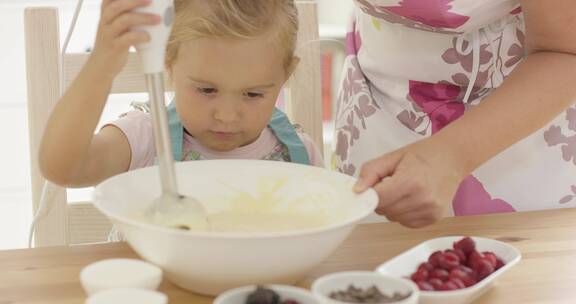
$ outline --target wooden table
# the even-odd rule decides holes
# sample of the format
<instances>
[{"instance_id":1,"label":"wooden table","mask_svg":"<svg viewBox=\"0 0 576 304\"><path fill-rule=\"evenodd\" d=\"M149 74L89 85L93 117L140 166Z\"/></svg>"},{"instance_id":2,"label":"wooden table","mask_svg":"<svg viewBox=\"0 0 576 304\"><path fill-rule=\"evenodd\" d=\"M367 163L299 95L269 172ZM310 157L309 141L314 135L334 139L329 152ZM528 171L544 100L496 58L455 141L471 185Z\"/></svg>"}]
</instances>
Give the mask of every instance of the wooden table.
<instances>
[{"instance_id":1,"label":"wooden table","mask_svg":"<svg viewBox=\"0 0 576 304\"><path fill-rule=\"evenodd\" d=\"M357 227L349 239L326 261L308 274L300 285L306 287L317 277L331 272L349 270L372 270L379 264L426 239L442 236L458 234L488 237L508 242L519 248L523 255L523 260L500 278L495 286L474 303L507 304L550 303L576 303L576 208L512 214L451 218L426 229L411 230L392 223L363 224ZM124 243L5 251L0 252L0 303L83 303L85 295L79 282L79 273L82 267L97 260L115 257L136 257L135 253ZM211 299L191 294L165 281L160 289L170 297L170 304L185 303L211 303Z\"/></svg>"}]
</instances>

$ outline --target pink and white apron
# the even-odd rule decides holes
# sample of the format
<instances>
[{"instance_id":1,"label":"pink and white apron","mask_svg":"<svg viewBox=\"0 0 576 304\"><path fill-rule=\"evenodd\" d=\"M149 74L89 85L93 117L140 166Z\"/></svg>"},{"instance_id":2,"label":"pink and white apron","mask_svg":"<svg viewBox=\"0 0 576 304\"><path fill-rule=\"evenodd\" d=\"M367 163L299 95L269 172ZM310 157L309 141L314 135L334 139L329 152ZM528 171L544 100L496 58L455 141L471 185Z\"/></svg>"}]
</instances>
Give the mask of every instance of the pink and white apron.
<instances>
[{"instance_id":1,"label":"pink and white apron","mask_svg":"<svg viewBox=\"0 0 576 304\"><path fill-rule=\"evenodd\" d=\"M433 134L474 106L501 84L525 55L524 19L518 0L355 0L356 7L347 38L347 55L338 102L338 111L336 119L336 142L335 165L341 171L351 175L357 175L363 163L386 153ZM521 211L555 208L576 207L576 106L572 106L543 128L503 152L483 165L463 181L453 200L453 215L463 215Z\"/></svg>"}]
</instances>

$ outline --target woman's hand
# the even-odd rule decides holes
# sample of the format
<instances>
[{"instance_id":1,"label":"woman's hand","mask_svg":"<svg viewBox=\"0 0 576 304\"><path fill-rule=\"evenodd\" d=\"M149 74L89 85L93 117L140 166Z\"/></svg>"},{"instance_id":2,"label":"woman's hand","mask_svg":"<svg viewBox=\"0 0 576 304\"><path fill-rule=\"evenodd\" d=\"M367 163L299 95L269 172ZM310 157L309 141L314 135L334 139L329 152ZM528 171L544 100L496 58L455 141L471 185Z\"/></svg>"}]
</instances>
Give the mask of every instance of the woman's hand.
<instances>
[{"instance_id":1,"label":"woman's hand","mask_svg":"<svg viewBox=\"0 0 576 304\"><path fill-rule=\"evenodd\" d=\"M133 30L131 29L138 26L155 25L161 21L161 17L153 14L133 12L132 10L149 5L152 0L103 0L101 8L101 13L95 45L90 61L97 70L107 76L115 77L121 70L127 62L130 47L139 44L148 42L150 38L148 32Z\"/></svg>"},{"instance_id":2,"label":"woman's hand","mask_svg":"<svg viewBox=\"0 0 576 304\"><path fill-rule=\"evenodd\" d=\"M417 228L429 225L441 219L455 194L461 181L466 175L458 166L455 156L451 152L450 147L436 142L434 138L429 138L384 155L366 163L362 167L355 191L362 192L371 187L376 191L379 197L379 202L376 212L387 217L391 221L398 222L407 227Z\"/></svg>"}]
</instances>

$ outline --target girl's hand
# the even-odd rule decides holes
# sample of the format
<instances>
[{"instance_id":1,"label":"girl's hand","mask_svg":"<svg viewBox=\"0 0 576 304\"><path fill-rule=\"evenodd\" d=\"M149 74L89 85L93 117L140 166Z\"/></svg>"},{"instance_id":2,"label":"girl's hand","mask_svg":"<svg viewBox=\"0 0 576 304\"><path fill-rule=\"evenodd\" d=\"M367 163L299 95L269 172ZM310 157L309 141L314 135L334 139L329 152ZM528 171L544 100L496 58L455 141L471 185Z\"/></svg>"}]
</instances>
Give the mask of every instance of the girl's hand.
<instances>
[{"instance_id":1,"label":"girl's hand","mask_svg":"<svg viewBox=\"0 0 576 304\"><path fill-rule=\"evenodd\" d=\"M152 14L134 12L131 10L149 5L152 0L103 0L101 8L101 13L95 45L90 61L99 73L114 78L126 64L130 46L148 42L150 38L147 32L132 30L136 26L154 25L158 24L161 20L160 16Z\"/></svg>"},{"instance_id":2,"label":"girl's hand","mask_svg":"<svg viewBox=\"0 0 576 304\"><path fill-rule=\"evenodd\" d=\"M379 203L376 212L387 217L391 221L398 222L407 227L417 228L429 225L437 221L443 217L446 209L451 203L461 181L466 175L458 166L456 159L451 153L450 146L435 143L433 137L418 142L375 159L364 164L361 170L358 182L355 187L355 191L362 192L371 187L378 193Z\"/></svg>"}]
</instances>

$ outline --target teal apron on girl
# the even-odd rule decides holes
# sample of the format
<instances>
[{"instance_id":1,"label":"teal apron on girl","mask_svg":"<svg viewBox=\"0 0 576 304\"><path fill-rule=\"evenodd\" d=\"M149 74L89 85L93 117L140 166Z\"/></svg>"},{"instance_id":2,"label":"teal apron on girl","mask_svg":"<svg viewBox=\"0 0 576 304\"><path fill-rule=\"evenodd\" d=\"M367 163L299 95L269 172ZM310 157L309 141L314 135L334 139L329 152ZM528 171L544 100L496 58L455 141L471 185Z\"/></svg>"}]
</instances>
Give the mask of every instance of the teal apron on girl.
<instances>
[{"instance_id":1,"label":"teal apron on girl","mask_svg":"<svg viewBox=\"0 0 576 304\"><path fill-rule=\"evenodd\" d=\"M288 118L283 112L276 108L275 108L271 119L268 125L280 142L287 148L291 162L301 164L310 165L310 162L307 150L304 144L298 135L294 127L290 122ZM175 161L182 161L184 129L173 102L168 107L168 119L173 155Z\"/></svg>"}]
</instances>

